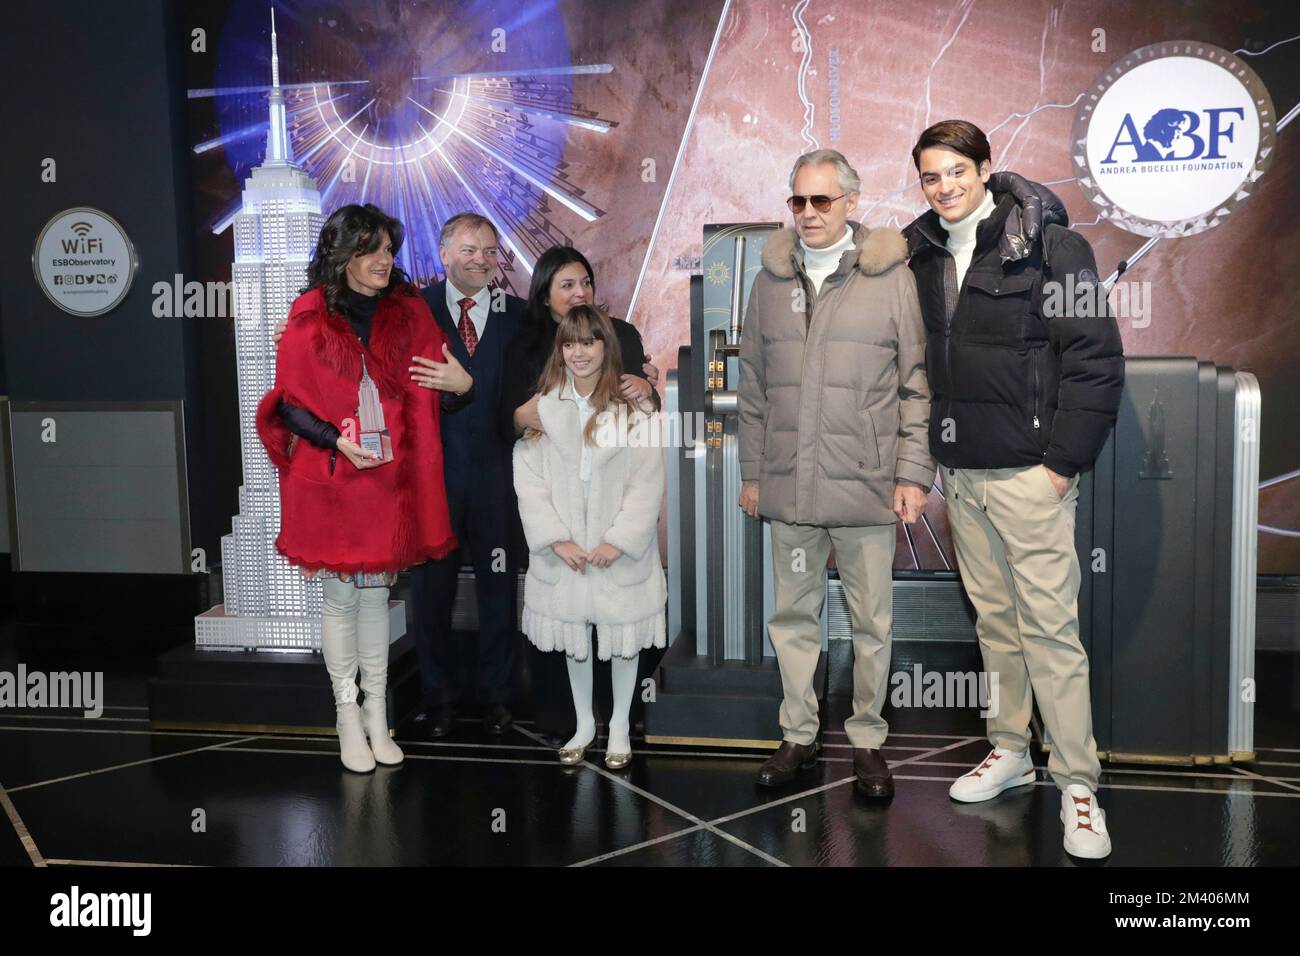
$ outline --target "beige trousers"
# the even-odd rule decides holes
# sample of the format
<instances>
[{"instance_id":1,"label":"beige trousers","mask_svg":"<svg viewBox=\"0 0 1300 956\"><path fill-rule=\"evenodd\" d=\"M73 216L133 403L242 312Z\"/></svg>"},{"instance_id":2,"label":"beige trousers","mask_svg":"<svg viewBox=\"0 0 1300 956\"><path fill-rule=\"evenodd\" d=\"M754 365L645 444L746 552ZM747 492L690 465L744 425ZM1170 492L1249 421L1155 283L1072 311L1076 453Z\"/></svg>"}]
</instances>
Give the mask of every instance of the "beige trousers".
<instances>
[{"instance_id":1,"label":"beige trousers","mask_svg":"<svg viewBox=\"0 0 1300 956\"><path fill-rule=\"evenodd\" d=\"M1029 745L1031 708L1035 700L1053 746L1047 768L1060 788L1076 783L1097 790L1100 768L1092 730L1088 660L1079 638L1077 603L1081 577L1074 540L1079 477L1071 478L1064 499L1058 496L1044 467L981 470L941 468L951 530L963 585L977 613L977 632L986 672L998 675L996 715L987 718L988 738L994 746L1022 752Z\"/></svg>"},{"instance_id":2,"label":"beige trousers","mask_svg":"<svg viewBox=\"0 0 1300 956\"><path fill-rule=\"evenodd\" d=\"M821 648L821 620L826 588L826 565L832 544L835 549L837 566L851 614L854 658L853 677L853 714L845 723L845 732L854 748L878 749L887 737L888 725L880 713L886 694L890 663L892 614L892 569L896 536L895 525L828 528L787 524L775 520L771 522L775 609L767 630L780 667L784 697L779 714L784 740L806 745L818 738L819 720L813 679Z\"/></svg>"}]
</instances>

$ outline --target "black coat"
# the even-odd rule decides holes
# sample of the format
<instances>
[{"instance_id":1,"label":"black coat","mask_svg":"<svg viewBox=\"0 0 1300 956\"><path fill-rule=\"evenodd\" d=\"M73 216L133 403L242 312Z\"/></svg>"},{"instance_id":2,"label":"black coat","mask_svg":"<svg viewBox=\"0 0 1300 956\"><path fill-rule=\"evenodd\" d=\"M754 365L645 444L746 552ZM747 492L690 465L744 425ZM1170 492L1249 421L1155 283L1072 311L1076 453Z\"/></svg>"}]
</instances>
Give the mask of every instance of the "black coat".
<instances>
[{"instance_id":1,"label":"black coat","mask_svg":"<svg viewBox=\"0 0 1300 956\"><path fill-rule=\"evenodd\" d=\"M553 350L557 324L547 317L544 328L536 336L525 329L508 345L505 363L508 374L503 383L499 413L499 426L503 435L513 442L517 434L513 420L515 410L526 403L535 393L538 381ZM647 360L640 334L634 326L621 319L610 317L619 344L623 372L644 378L643 367ZM652 401L658 402L657 392L652 392Z\"/></svg>"},{"instance_id":2,"label":"black coat","mask_svg":"<svg viewBox=\"0 0 1300 956\"><path fill-rule=\"evenodd\" d=\"M975 249L960 290L956 288L956 262L946 248L947 235L936 213L929 210L905 229L927 334L927 371L931 392L930 445L937 462L949 468L1007 468L1041 464L1066 477L1090 468L1114 425L1123 383L1123 350L1118 328L1100 294L1100 315L1088 315L1086 308L1045 308L1046 281L1056 281L1077 296L1100 285L1092 249L1083 237L1048 216L1039 236L1021 226L1022 213L1028 213L1014 194L994 187L995 211L977 228ZM1052 195L1058 219L1064 219L1064 209ZM1007 242L1008 236L1018 233L1020 241ZM1037 186L1040 196L1051 192Z\"/></svg>"}]
</instances>

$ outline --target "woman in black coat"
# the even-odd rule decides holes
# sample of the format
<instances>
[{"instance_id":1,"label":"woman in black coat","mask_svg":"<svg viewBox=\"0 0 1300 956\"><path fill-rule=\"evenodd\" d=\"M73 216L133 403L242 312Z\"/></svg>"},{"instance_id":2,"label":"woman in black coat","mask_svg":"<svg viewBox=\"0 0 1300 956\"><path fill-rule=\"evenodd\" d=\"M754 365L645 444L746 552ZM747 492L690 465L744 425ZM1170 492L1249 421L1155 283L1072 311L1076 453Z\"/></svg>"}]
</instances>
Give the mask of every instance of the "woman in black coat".
<instances>
[{"instance_id":1,"label":"woman in black coat","mask_svg":"<svg viewBox=\"0 0 1300 956\"><path fill-rule=\"evenodd\" d=\"M568 309L581 304L595 305L594 274L588 260L577 250L568 246L553 246L540 256L532 275L524 327L507 348L504 365L508 372L502 387L501 427L507 438L514 440L528 425L542 430L536 412L536 385L546 361L552 352L556 328ZM639 332L629 322L610 317L621 351L624 397L637 405L650 401L658 411L659 397L655 388L658 372L645 352Z\"/></svg>"},{"instance_id":2,"label":"woman in black coat","mask_svg":"<svg viewBox=\"0 0 1300 956\"><path fill-rule=\"evenodd\" d=\"M537 413L536 385L553 348L558 322L575 305L595 303L594 273L589 262L578 250L568 246L553 246L541 255L533 271L524 326L507 347L501 393L500 424L503 434L513 441L527 426L542 430ZM548 654L526 645L531 675L536 726L542 734L563 741L574 735L576 719L563 655ZM621 351L623 395L632 403L658 410L661 404L655 387L659 372L645 353L639 332L630 323L610 317ZM597 708L608 714L610 697L608 662L595 666ZM642 654L642 678L652 672L661 654ZM642 706L639 694L634 697L631 719L635 736ZM527 551L521 540L516 542L517 553L525 560Z\"/></svg>"}]
</instances>

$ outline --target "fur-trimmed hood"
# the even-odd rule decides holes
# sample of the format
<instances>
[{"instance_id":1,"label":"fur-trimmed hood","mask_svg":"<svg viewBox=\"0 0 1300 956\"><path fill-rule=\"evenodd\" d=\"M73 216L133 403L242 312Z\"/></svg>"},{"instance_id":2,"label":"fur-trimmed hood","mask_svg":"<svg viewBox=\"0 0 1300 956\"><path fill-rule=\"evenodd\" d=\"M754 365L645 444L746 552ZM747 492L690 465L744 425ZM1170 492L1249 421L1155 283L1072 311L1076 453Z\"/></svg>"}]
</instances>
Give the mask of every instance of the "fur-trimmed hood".
<instances>
[{"instance_id":1,"label":"fur-trimmed hood","mask_svg":"<svg viewBox=\"0 0 1300 956\"><path fill-rule=\"evenodd\" d=\"M856 256L855 267L867 276L880 275L906 260L907 243L900 231L884 227L871 229L851 220L848 224L853 233L853 239ZM798 269L802 272L803 252L797 232L792 228L785 228L767 238L762 252L762 265L772 275L781 279L792 279Z\"/></svg>"}]
</instances>

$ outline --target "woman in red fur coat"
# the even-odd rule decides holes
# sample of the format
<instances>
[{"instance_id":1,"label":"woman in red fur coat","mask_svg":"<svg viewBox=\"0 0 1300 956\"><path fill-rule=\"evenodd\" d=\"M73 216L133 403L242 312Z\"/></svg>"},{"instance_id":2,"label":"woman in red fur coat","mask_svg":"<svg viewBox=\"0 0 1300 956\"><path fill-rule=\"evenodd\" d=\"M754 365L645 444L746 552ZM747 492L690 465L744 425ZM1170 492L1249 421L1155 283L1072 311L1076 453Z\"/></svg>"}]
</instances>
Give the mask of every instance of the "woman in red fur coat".
<instances>
[{"instance_id":1,"label":"woman in red fur coat","mask_svg":"<svg viewBox=\"0 0 1300 956\"><path fill-rule=\"evenodd\" d=\"M279 473L282 521L276 547L294 566L323 577L322 652L334 691L342 765L360 773L401 762L404 754L390 738L385 701L389 642L388 594L399 570L455 550L444 486L440 415L442 402L429 388L464 397L473 385L469 375L452 356L443 332L394 259L402 244L403 226L374 206L347 205L332 213L322 230L308 273L309 287L292 305L288 325L277 351L276 384L261 401L257 416L258 433ZM423 386L408 374L418 356L431 385ZM365 700L357 706L357 674Z\"/></svg>"}]
</instances>

